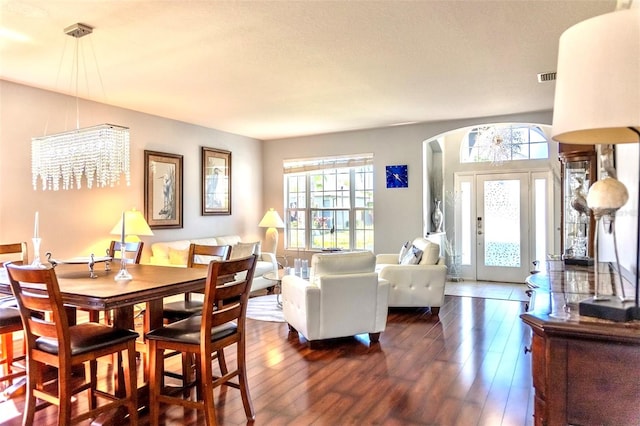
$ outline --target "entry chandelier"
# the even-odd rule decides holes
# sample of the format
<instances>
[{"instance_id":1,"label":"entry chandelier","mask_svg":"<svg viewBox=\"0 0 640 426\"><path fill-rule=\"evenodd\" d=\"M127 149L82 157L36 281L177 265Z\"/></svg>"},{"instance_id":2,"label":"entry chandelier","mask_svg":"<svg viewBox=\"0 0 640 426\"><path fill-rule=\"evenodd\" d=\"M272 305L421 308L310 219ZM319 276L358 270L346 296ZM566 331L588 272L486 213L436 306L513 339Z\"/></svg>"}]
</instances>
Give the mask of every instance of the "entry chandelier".
<instances>
[{"instance_id":1,"label":"entry chandelier","mask_svg":"<svg viewBox=\"0 0 640 426\"><path fill-rule=\"evenodd\" d=\"M119 183L123 173L128 187L130 183L130 144L128 128L111 124L105 124L79 129L79 113L77 119L77 129L55 134L32 138L32 182L35 191L39 179L43 190L70 189L75 184L76 188L81 188L83 174L86 179L88 188L92 188L94 183L99 187L114 186ZM64 32L76 39L75 61L76 85L76 102L78 102L77 89L78 59L79 38L92 33L93 27L78 23L65 28Z\"/></svg>"},{"instance_id":2,"label":"entry chandelier","mask_svg":"<svg viewBox=\"0 0 640 426\"><path fill-rule=\"evenodd\" d=\"M477 128L477 134L475 144L477 155L481 160L490 162L494 165L502 165L503 162L512 160L514 155L519 153L521 144L523 142L521 134L513 129L509 126L499 125L494 125Z\"/></svg>"}]
</instances>

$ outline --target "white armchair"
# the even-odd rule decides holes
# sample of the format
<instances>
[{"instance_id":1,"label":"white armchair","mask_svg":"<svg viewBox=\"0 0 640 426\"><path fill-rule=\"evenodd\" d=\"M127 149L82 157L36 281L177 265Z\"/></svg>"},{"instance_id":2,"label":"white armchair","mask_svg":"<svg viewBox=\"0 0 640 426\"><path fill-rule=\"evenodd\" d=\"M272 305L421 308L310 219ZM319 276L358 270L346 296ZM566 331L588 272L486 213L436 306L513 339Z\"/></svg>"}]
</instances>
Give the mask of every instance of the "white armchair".
<instances>
[{"instance_id":1,"label":"white armchair","mask_svg":"<svg viewBox=\"0 0 640 426\"><path fill-rule=\"evenodd\" d=\"M439 245L423 238L417 238L412 241L412 245L423 252L419 264L400 264L399 254L380 254L376 256L376 270L381 278L388 280L390 284L389 299L389 307L430 307L433 315L439 315L439 309L444 302L445 288L447 269L444 258L439 257L440 249Z\"/></svg>"},{"instance_id":2,"label":"white armchair","mask_svg":"<svg viewBox=\"0 0 640 426\"><path fill-rule=\"evenodd\" d=\"M371 343L377 343L381 332L386 328L389 285L387 281L379 278L375 270L375 256L370 252L349 252L313 254L311 265L312 274L308 281L294 275L284 275L282 282L282 296L284 317L291 330L299 332L309 341L309 346L314 348L314 341L325 339L351 336L368 333Z\"/></svg>"}]
</instances>

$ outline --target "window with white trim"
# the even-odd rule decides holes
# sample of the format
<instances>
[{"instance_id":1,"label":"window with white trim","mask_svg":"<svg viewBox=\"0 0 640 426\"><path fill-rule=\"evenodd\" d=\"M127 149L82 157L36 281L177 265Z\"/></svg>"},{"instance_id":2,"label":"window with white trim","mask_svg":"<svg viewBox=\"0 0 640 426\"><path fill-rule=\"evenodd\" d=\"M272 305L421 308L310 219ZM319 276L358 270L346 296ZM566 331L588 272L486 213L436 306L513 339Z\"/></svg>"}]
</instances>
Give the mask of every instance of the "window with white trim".
<instances>
[{"instance_id":1,"label":"window with white trim","mask_svg":"<svg viewBox=\"0 0 640 426\"><path fill-rule=\"evenodd\" d=\"M373 154L354 155L290 160L284 160L284 175L286 210L286 225L285 232L287 249L327 250L332 249L355 250L373 250L374 241L373 205L374 207L373 174Z\"/></svg>"}]
</instances>

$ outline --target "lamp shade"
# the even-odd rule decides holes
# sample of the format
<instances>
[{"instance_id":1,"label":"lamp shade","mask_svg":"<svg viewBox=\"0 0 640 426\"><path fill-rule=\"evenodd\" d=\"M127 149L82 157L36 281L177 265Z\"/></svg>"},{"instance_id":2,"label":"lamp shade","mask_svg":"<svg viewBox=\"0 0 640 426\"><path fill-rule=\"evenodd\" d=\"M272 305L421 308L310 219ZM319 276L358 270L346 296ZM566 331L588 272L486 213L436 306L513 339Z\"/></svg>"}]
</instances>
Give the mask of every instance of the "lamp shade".
<instances>
[{"instance_id":1,"label":"lamp shade","mask_svg":"<svg viewBox=\"0 0 640 426\"><path fill-rule=\"evenodd\" d=\"M154 235L144 217L140 211L133 209L124 213L125 228L124 228L127 236L150 236ZM110 234L121 235L122 229L123 229L122 218L121 218L111 231Z\"/></svg>"},{"instance_id":2,"label":"lamp shade","mask_svg":"<svg viewBox=\"0 0 640 426\"><path fill-rule=\"evenodd\" d=\"M559 45L557 75L553 117L552 138L559 142L573 144L609 144L638 142L638 134L629 128L640 129L640 6L634 5L629 9L612 12L583 21L566 30L560 38Z\"/></svg>"},{"instance_id":3,"label":"lamp shade","mask_svg":"<svg viewBox=\"0 0 640 426\"><path fill-rule=\"evenodd\" d=\"M264 228L284 228L285 224L279 215L277 211L272 208L270 208L265 214L258 226Z\"/></svg>"}]
</instances>

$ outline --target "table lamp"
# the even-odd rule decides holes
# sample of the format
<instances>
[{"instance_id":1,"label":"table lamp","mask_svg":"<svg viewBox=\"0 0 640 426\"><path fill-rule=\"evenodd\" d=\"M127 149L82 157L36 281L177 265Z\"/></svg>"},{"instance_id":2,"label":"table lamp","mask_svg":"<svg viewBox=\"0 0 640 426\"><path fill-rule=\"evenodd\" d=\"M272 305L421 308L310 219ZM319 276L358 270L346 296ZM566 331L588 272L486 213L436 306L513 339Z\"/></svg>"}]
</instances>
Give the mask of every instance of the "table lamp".
<instances>
[{"instance_id":1,"label":"table lamp","mask_svg":"<svg viewBox=\"0 0 640 426\"><path fill-rule=\"evenodd\" d=\"M284 228L285 224L277 212L271 207L266 213L260 222L258 226L262 228L268 228L266 231L266 239L264 249L265 252L269 252L275 254L278 246L278 232L276 228Z\"/></svg>"},{"instance_id":2,"label":"table lamp","mask_svg":"<svg viewBox=\"0 0 640 426\"><path fill-rule=\"evenodd\" d=\"M132 242L136 242L140 241L139 236L153 236L153 233L141 212L133 208L132 210L124 212L124 217L125 241ZM110 232L110 234L117 235L121 235L123 227L123 220L121 217L120 219Z\"/></svg>"},{"instance_id":3,"label":"table lamp","mask_svg":"<svg viewBox=\"0 0 640 426\"><path fill-rule=\"evenodd\" d=\"M553 115L552 138L558 142L572 144L612 144L640 142L640 0L627 9L622 9L586 20L575 25L564 32L559 41L557 77ZM581 315L619 321L629 321L640 318L639 292L640 236L640 215L638 215L636 234L635 296L632 301L596 297L580 302L579 309ZM613 213L627 201L620 182L610 180L605 183L592 185L588 198L589 207L605 214ZM639 172L638 198L640 200L640 169Z\"/></svg>"}]
</instances>

